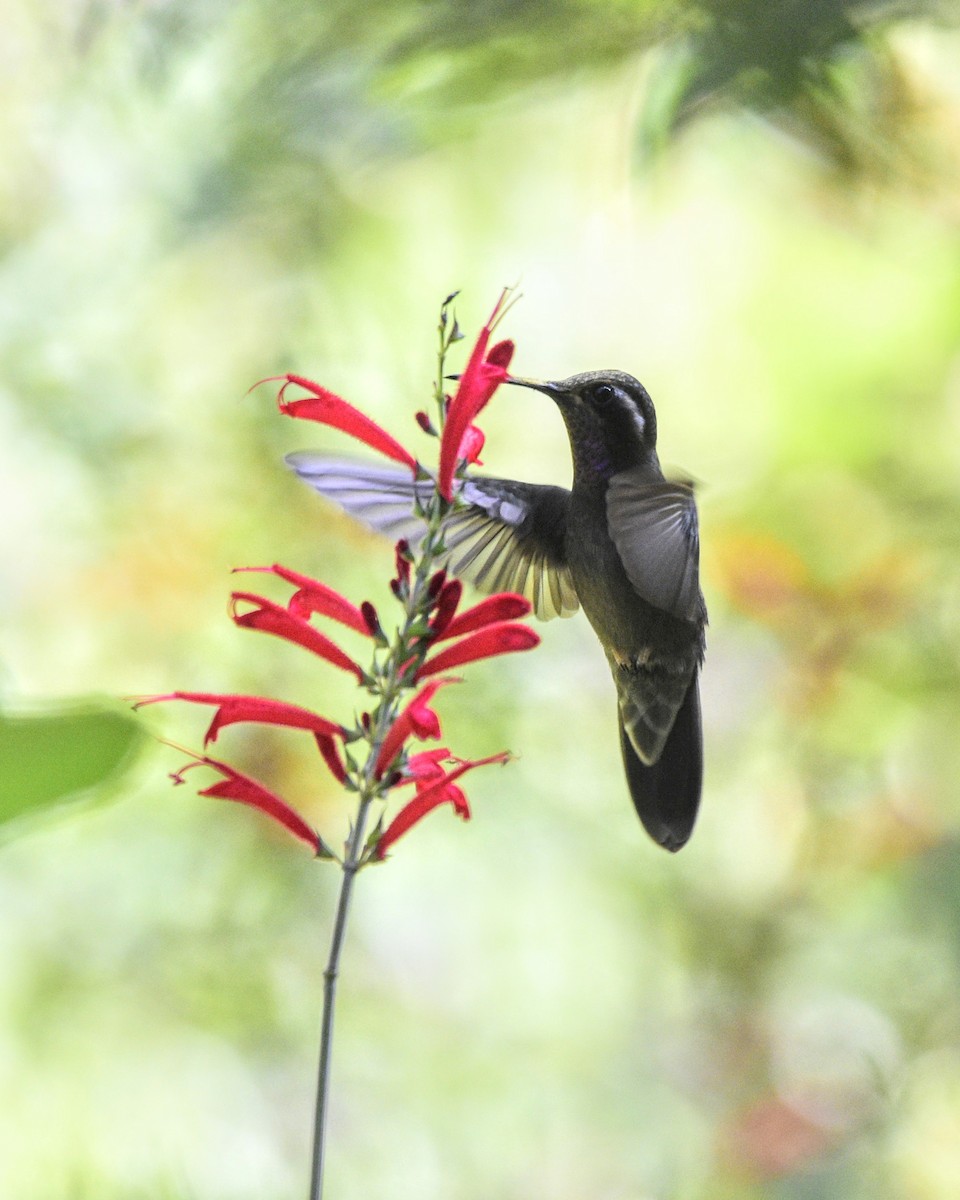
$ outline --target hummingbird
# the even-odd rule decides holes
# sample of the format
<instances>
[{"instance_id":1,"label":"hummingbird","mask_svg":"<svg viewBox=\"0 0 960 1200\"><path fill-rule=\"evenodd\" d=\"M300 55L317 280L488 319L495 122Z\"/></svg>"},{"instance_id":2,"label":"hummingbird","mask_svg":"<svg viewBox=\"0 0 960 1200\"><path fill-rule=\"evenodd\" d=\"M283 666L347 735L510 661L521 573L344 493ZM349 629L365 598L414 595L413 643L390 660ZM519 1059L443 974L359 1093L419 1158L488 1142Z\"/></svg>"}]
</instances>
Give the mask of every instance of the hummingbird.
<instances>
[{"instance_id":1,"label":"hummingbird","mask_svg":"<svg viewBox=\"0 0 960 1200\"><path fill-rule=\"evenodd\" d=\"M504 382L544 393L556 403L568 432L573 467L571 488L469 474L444 528L445 568L487 592L511 591L527 596L537 618L569 617L582 607L605 653L615 683L620 747L629 792L642 825L657 844L674 853L688 841L698 812L702 785L702 737L698 679L705 651L706 607L699 583L699 528L693 485L664 477L657 453L657 417L647 389L629 373L610 370L581 373L554 383L510 376ZM302 479L373 529L414 542L424 525L415 515L415 499L426 500L434 486L431 479L413 480L407 470L343 461L308 451L291 453L285 461Z\"/></svg>"}]
</instances>

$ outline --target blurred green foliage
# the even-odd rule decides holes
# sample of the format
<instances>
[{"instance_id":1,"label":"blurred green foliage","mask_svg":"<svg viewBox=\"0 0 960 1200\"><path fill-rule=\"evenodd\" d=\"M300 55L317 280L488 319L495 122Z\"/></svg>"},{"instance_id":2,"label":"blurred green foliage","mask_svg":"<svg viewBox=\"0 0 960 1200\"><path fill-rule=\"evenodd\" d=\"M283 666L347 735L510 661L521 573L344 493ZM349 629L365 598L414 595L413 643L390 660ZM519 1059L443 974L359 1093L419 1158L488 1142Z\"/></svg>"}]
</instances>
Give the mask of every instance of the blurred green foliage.
<instances>
[{"instance_id":1,"label":"blurred green foliage","mask_svg":"<svg viewBox=\"0 0 960 1200\"><path fill-rule=\"evenodd\" d=\"M106 783L128 763L136 746L141 743L142 732L132 716L115 712L111 706L86 704L50 712L12 715L0 713L0 822L47 811L64 800Z\"/></svg>"},{"instance_id":2,"label":"blurred green foliage","mask_svg":"<svg viewBox=\"0 0 960 1200\"><path fill-rule=\"evenodd\" d=\"M623 792L606 666L582 620L551 624L536 655L479 666L440 706L449 743L466 756L511 747L519 761L471 784L472 824L437 816L360 883L345 967L335 1064L330 1196L640 1200L952 1200L960 1188L960 559L960 404L956 314L960 309L960 45L955 4L643 0L345 5L256 0L46 6L7 4L0 93L0 668L7 711L43 711L77 695L155 693L180 688L261 692L352 716L349 684L286 647L236 630L224 614L231 566L284 561L388 612L391 548L329 511L279 464L305 438L251 382L293 368L343 393L426 455L411 416L430 394L437 305L456 286L468 337L505 284L521 278L525 299L509 317L520 373L552 378L608 365L637 373L658 403L661 457L699 477L710 632L704 691L708 765L703 816L691 845L673 859L646 843ZM0 1135L0 1196L282 1198L303 1195L322 965L336 879L248 813L170 788L171 750L142 756L119 801L37 826L0 854L0 1092L9 1116ZM561 483L570 469L561 422L532 395L499 395L485 416L487 471ZM294 733L252 740L236 729L220 751L292 798L335 840L346 825L344 807ZM151 730L194 747L203 733L197 714L149 711ZM340 449L344 439L318 429L315 444ZM58 770L79 768L66 741Z\"/></svg>"}]
</instances>

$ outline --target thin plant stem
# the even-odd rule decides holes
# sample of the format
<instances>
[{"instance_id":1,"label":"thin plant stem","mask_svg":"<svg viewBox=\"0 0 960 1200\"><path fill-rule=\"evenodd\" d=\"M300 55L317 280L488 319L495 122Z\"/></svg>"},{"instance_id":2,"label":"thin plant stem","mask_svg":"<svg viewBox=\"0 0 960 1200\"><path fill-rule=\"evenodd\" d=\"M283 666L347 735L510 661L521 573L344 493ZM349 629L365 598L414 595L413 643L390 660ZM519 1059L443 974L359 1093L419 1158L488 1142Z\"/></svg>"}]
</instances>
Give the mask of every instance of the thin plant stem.
<instances>
[{"instance_id":1,"label":"thin plant stem","mask_svg":"<svg viewBox=\"0 0 960 1200\"><path fill-rule=\"evenodd\" d=\"M312 1165L309 1200L321 1200L323 1192L325 1154L332 1045L336 994L340 960L344 942L354 882L359 865L367 816L371 800L368 795L361 800L343 864L341 885L328 959L324 974L323 1006L314 1126Z\"/></svg>"},{"instance_id":2,"label":"thin plant stem","mask_svg":"<svg viewBox=\"0 0 960 1200\"><path fill-rule=\"evenodd\" d=\"M406 608L406 618L397 638L383 684L382 700L376 712L370 752L361 776L358 810L345 850L342 866L342 878L327 964L324 973L323 1005L315 1109L311 1178L309 1200L322 1200L335 1007L340 960L345 937L355 876L363 863L364 841L369 810L376 793L375 767L383 739L397 714L398 699L405 686L397 673L408 658L413 629L427 602L428 584L445 507L438 497L430 505L426 516L427 530Z\"/></svg>"},{"instance_id":3,"label":"thin plant stem","mask_svg":"<svg viewBox=\"0 0 960 1200\"><path fill-rule=\"evenodd\" d=\"M324 973L323 1005L315 1109L311 1178L309 1200L322 1200L335 1009L340 961L345 938L355 877L363 862L366 828L370 806L376 794L375 766L383 739L396 716L398 697L405 687L398 676L399 668L406 662L413 629L427 600L428 581L434 558L434 549L444 511L438 499L430 508L427 518L428 529L406 608L406 619L398 635L383 684L382 699L375 716L371 749L361 775L360 794L356 818L346 844L342 867L342 878L327 964Z\"/></svg>"}]
</instances>

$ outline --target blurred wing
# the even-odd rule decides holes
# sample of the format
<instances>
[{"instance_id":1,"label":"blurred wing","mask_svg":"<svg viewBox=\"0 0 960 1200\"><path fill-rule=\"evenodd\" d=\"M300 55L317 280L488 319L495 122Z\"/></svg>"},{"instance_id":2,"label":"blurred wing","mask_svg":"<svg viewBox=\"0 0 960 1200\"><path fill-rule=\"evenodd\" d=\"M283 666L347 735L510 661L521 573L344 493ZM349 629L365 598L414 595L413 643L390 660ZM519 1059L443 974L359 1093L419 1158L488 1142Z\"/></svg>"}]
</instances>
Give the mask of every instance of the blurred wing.
<instances>
[{"instance_id":1,"label":"blurred wing","mask_svg":"<svg viewBox=\"0 0 960 1200\"><path fill-rule=\"evenodd\" d=\"M465 506L452 512L446 521L444 537L446 551L440 560L447 569L488 593L511 590L528 598L539 619L571 616L580 605L566 564L564 541L569 495L565 489L472 475L464 484L460 495ZM435 490L432 480L414 481L407 470L328 458L312 452L295 452L285 460L302 479L360 521L394 539L405 538L413 544L423 538L426 526L415 510L417 499L424 504Z\"/></svg>"},{"instance_id":2,"label":"blurred wing","mask_svg":"<svg viewBox=\"0 0 960 1200\"><path fill-rule=\"evenodd\" d=\"M697 513L692 485L651 477L648 471L641 469L618 473L610 480L606 500L609 529L630 582L641 597L655 607L686 621L704 620L705 613L699 585L699 537Z\"/></svg>"},{"instance_id":3,"label":"blurred wing","mask_svg":"<svg viewBox=\"0 0 960 1200\"><path fill-rule=\"evenodd\" d=\"M337 503L346 513L377 531L388 535L395 541L405 538L414 545L425 535L425 524L414 512L416 498L425 503L435 489L431 480L414 481L409 470L330 458L313 452L302 451L289 454L285 460L298 476L320 493Z\"/></svg>"}]
</instances>

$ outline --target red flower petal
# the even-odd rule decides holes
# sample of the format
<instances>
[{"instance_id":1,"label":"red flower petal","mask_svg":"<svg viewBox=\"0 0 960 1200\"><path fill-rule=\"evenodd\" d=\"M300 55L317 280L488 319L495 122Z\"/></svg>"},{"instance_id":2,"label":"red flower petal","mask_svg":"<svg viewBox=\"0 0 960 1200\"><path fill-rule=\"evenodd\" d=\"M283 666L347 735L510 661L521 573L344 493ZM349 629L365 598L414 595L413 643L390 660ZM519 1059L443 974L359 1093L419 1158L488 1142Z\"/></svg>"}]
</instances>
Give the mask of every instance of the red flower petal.
<instances>
[{"instance_id":1,"label":"red flower petal","mask_svg":"<svg viewBox=\"0 0 960 1200\"><path fill-rule=\"evenodd\" d=\"M232 602L231 617L238 626L262 631L299 645L325 659L341 669L352 672L361 683L365 677L362 668L331 640L303 619L265 598L252 593L234 592L231 598ZM255 606L251 611L241 613L236 610L238 602L248 602Z\"/></svg>"},{"instance_id":2,"label":"red flower petal","mask_svg":"<svg viewBox=\"0 0 960 1200\"><path fill-rule=\"evenodd\" d=\"M513 593L498 593L487 598L456 616L451 621L442 631L436 633L436 640L443 640L468 633L492 624L507 621L513 621L530 614L532 605L523 597Z\"/></svg>"},{"instance_id":3,"label":"red flower petal","mask_svg":"<svg viewBox=\"0 0 960 1200\"><path fill-rule=\"evenodd\" d=\"M391 588L396 596L404 600L409 593L409 588L411 576L411 558L409 545L406 539L400 539L395 545L395 554L396 576L391 582Z\"/></svg>"},{"instance_id":4,"label":"red flower petal","mask_svg":"<svg viewBox=\"0 0 960 1200\"><path fill-rule=\"evenodd\" d=\"M418 790L418 794L401 809L379 839L375 854L376 859L382 859L393 843L433 809L444 803L451 803L458 814L464 819L469 819L469 806L462 790L454 786L455 781L468 771L480 766L496 762L503 763L509 759L509 753L504 752L479 760L466 760L434 782Z\"/></svg>"},{"instance_id":5,"label":"red flower petal","mask_svg":"<svg viewBox=\"0 0 960 1200\"><path fill-rule=\"evenodd\" d=\"M439 652L434 657L423 664L416 675L418 680L445 670L476 660L508 653L523 651L535 648L540 642L540 636L526 625L510 622L500 622L486 627Z\"/></svg>"},{"instance_id":6,"label":"red flower petal","mask_svg":"<svg viewBox=\"0 0 960 1200\"><path fill-rule=\"evenodd\" d=\"M273 573L298 589L288 602L287 608L292 613L305 619L315 612L331 618L368 637L369 630L361 609L333 589L320 581L278 564L266 567L243 567L234 569L235 573L250 572Z\"/></svg>"},{"instance_id":7,"label":"red flower petal","mask_svg":"<svg viewBox=\"0 0 960 1200\"><path fill-rule=\"evenodd\" d=\"M345 769L336 749L336 739L345 736L341 726L309 710L284 701L254 696L179 691L169 694L140 698L135 706L174 700L218 706L204 737L204 747L215 741L221 729L233 724L251 722L305 730L313 733L319 749L334 777L341 783L346 779Z\"/></svg>"},{"instance_id":8,"label":"red flower petal","mask_svg":"<svg viewBox=\"0 0 960 1200\"><path fill-rule=\"evenodd\" d=\"M366 627L366 631L369 636L386 640L381 626L376 608L370 601L364 601L361 606L361 612L363 616Z\"/></svg>"},{"instance_id":9,"label":"red flower petal","mask_svg":"<svg viewBox=\"0 0 960 1200\"><path fill-rule=\"evenodd\" d=\"M317 734L316 739L319 751L332 775L341 784L345 782L347 778L346 770L337 748L337 744L334 737Z\"/></svg>"},{"instance_id":10,"label":"red flower petal","mask_svg":"<svg viewBox=\"0 0 960 1200\"><path fill-rule=\"evenodd\" d=\"M427 413L421 410L415 413L415 420L422 431L432 436L436 436L436 431Z\"/></svg>"},{"instance_id":11,"label":"red flower petal","mask_svg":"<svg viewBox=\"0 0 960 1200\"><path fill-rule=\"evenodd\" d=\"M282 799L255 780L224 763L203 755L173 775L174 783L184 783L183 776L187 770L200 765L208 766L225 776L220 782L199 791L199 795L214 798L228 799L257 809L283 826L295 836L305 842L318 854L321 846L320 838L294 809Z\"/></svg>"},{"instance_id":12,"label":"red flower petal","mask_svg":"<svg viewBox=\"0 0 960 1200\"><path fill-rule=\"evenodd\" d=\"M415 472L417 465L412 455L382 427L339 396L305 377L293 374L287 374L260 381L285 380L278 395L278 406L282 412L294 418L312 420L341 430L388 457L405 464ZM290 384L300 386L310 393L309 397L292 401L285 400L284 395Z\"/></svg>"},{"instance_id":13,"label":"red flower petal","mask_svg":"<svg viewBox=\"0 0 960 1200\"><path fill-rule=\"evenodd\" d=\"M442 496L449 501L453 498L453 479L459 457L465 453L463 442L469 428L501 382L506 378L514 349L514 342L507 340L499 342L487 353L487 347L493 326L502 314L508 292L504 290L489 319L482 329L473 348L466 367L460 378L456 394L450 403L442 435L437 486ZM468 442L466 453L472 448Z\"/></svg>"},{"instance_id":14,"label":"red flower petal","mask_svg":"<svg viewBox=\"0 0 960 1200\"><path fill-rule=\"evenodd\" d=\"M435 611L430 624L433 636L438 639L444 636L454 618L456 610L462 595L462 583L455 579L442 584L437 595Z\"/></svg>"},{"instance_id":15,"label":"red flower petal","mask_svg":"<svg viewBox=\"0 0 960 1200\"><path fill-rule=\"evenodd\" d=\"M506 338L495 345L486 356L486 362L490 365L505 370L509 367L515 348L513 341Z\"/></svg>"},{"instance_id":16,"label":"red flower petal","mask_svg":"<svg viewBox=\"0 0 960 1200\"><path fill-rule=\"evenodd\" d=\"M468 463L473 464L483 465L479 457L485 443L485 434L475 425L470 425L467 429L461 442L458 454L460 458L466 459Z\"/></svg>"},{"instance_id":17,"label":"red flower petal","mask_svg":"<svg viewBox=\"0 0 960 1200\"><path fill-rule=\"evenodd\" d=\"M221 729L235 723L253 722L306 730L326 736L342 736L344 732L342 727L323 717L295 704L270 698L237 694L222 694L178 691L170 694L144 697L137 701L137 706L172 700L217 706L218 710L213 719L204 738L204 746L216 740Z\"/></svg>"},{"instance_id":18,"label":"red flower petal","mask_svg":"<svg viewBox=\"0 0 960 1200\"><path fill-rule=\"evenodd\" d=\"M420 791L426 782L432 781L444 775L444 770L441 764L452 757L448 748L440 747L435 749L416 753L408 758L404 776L396 786L400 786L412 782L416 783Z\"/></svg>"},{"instance_id":19,"label":"red flower petal","mask_svg":"<svg viewBox=\"0 0 960 1200\"><path fill-rule=\"evenodd\" d=\"M438 477L438 488L445 499L451 500L453 495L453 479L457 463L463 452L461 448L468 430L498 387L508 376L507 367L494 365L482 360L469 375L470 369L462 375L459 388L451 403L442 435ZM494 349L509 348L509 354L505 349L497 356L509 362L513 350L513 342L504 342L497 345Z\"/></svg>"},{"instance_id":20,"label":"red flower petal","mask_svg":"<svg viewBox=\"0 0 960 1200\"><path fill-rule=\"evenodd\" d=\"M438 739L441 733L439 718L428 705L438 689L446 684L459 681L450 677L433 681L422 688L396 718L384 738L376 761L374 774L376 779L382 778L408 738L414 736L422 740L429 738Z\"/></svg>"}]
</instances>

